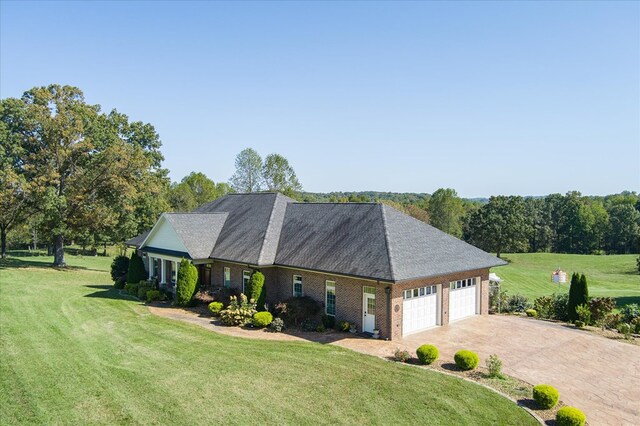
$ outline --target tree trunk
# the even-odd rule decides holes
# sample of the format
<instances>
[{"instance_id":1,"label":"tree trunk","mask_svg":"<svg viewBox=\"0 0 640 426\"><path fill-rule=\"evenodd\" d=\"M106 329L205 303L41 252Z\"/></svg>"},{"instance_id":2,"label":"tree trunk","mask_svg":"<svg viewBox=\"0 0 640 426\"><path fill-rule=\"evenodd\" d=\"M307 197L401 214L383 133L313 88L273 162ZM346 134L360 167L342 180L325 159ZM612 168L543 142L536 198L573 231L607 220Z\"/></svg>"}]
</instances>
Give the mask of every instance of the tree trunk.
<instances>
[{"instance_id":1,"label":"tree trunk","mask_svg":"<svg viewBox=\"0 0 640 426\"><path fill-rule=\"evenodd\" d=\"M56 235L54 241L54 266L62 267L66 266L64 259L64 239L63 235Z\"/></svg>"},{"instance_id":2,"label":"tree trunk","mask_svg":"<svg viewBox=\"0 0 640 426\"><path fill-rule=\"evenodd\" d=\"M1 258L6 258L6 236L7 232L6 231L6 227L1 227L0 229L1 249Z\"/></svg>"}]
</instances>

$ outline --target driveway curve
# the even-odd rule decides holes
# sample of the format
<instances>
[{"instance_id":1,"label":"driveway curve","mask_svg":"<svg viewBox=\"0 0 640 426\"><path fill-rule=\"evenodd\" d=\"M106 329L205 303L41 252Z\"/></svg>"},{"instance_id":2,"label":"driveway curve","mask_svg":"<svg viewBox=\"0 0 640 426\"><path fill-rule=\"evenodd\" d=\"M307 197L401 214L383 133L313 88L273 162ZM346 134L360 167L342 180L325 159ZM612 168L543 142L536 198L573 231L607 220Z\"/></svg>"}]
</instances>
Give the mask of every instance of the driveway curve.
<instances>
[{"instance_id":1,"label":"driveway curve","mask_svg":"<svg viewBox=\"0 0 640 426\"><path fill-rule=\"evenodd\" d=\"M444 327L435 328L405 338L392 347L402 347L415 353L416 348L425 343L434 344L440 348L441 358L452 358L457 350L464 348L475 351L480 355L482 363L491 354L497 354L503 361L503 372L533 384L548 383L558 388L563 401L584 411L591 425L640 425L640 346L613 340L561 324L512 316L491 315L472 317Z\"/></svg>"}]
</instances>

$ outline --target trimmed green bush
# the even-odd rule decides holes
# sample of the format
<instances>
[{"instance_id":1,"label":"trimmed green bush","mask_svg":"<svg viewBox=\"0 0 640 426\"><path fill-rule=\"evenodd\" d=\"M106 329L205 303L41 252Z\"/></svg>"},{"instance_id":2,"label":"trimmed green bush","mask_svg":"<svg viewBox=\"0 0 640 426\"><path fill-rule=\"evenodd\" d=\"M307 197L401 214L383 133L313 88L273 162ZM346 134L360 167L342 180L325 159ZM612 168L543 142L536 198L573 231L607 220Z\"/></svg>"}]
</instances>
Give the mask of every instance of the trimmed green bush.
<instances>
[{"instance_id":1,"label":"trimmed green bush","mask_svg":"<svg viewBox=\"0 0 640 426\"><path fill-rule=\"evenodd\" d=\"M261 312L257 312L253 317L253 324L254 326L262 328L267 326L270 325L273 320L273 317L271 313L267 311L263 311Z\"/></svg>"},{"instance_id":2,"label":"trimmed green bush","mask_svg":"<svg viewBox=\"0 0 640 426\"><path fill-rule=\"evenodd\" d=\"M574 407L569 406L565 406L558 410L556 414L556 426L584 426L586 422L586 417L584 413L580 410Z\"/></svg>"},{"instance_id":3,"label":"trimmed green bush","mask_svg":"<svg viewBox=\"0 0 640 426\"><path fill-rule=\"evenodd\" d=\"M631 323L635 318L640 317L640 306L637 304L628 304L619 309L622 316L622 320L627 323Z\"/></svg>"},{"instance_id":4,"label":"trimmed green bush","mask_svg":"<svg viewBox=\"0 0 640 426\"><path fill-rule=\"evenodd\" d=\"M208 308L212 315L217 316L218 316L223 308L224 307L222 302L219 302L216 301L209 303Z\"/></svg>"},{"instance_id":5,"label":"trimmed green bush","mask_svg":"<svg viewBox=\"0 0 640 426\"><path fill-rule=\"evenodd\" d=\"M421 363L427 365L432 363L439 358L439 351L435 345L424 344L417 349L416 352L418 358Z\"/></svg>"},{"instance_id":6,"label":"trimmed green bush","mask_svg":"<svg viewBox=\"0 0 640 426\"><path fill-rule=\"evenodd\" d=\"M139 283L126 283L124 287L125 292L132 296L137 297L138 293L139 285Z\"/></svg>"},{"instance_id":7,"label":"trimmed green bush","mask_svg":"<svg viewBox=\"0 0 640 426\"><path fill-rule=\"evenodd\" d=\"M264 311L262 312L257 312L253 317L253 325L260 328L268 326L273 320L273 315L270 314L272 313L268 311Z\"/></svg>"},{"instance_id":8,"label":"trimmed green bush","mask_svg":"<svg viewBox=\"0 0 640 426\"><path fill-rule=\"evenodd\" d=\"M123 255L115 257L112 262L111 267L111 277L114 282L114 287L118 289L123 289L127 281L127 275L129 267L129 258Z\"/></svg>"},{"instance_id":9,"label":"trimmed green bush","mask_svg":"<svg viewBox=\"0 0 640 426\"><path fill-rule=\"evenodd\" d=\"M180 306L186 306L191 300L195 293L198 277L197 268L189 261L185 259L182 259L179 266L177 274L176 293L176 304Z\"/></svg>"},{"instance_id":10,"label":"trimmed green bush","mask_svg":"<svg viewBox=\"0 0 640 426\"><path fill-rule=\"evenodd\" d=\"M537 311L534 309L527 309L525 312L528 318L529 317L537 317Z\"/></svg>"},{"instance_id":11,"label":"trimmed green bush","mask_svg":"<svg viewBox=\"0 0 640 426\"><path fill-rule=\"evenodd\" d=\"M148 291L153 290L154 290L146 281L142 281L139 283L137 295L138 299L142 300L146 300L146 295Z\"/></svg>"},{"instance_id":12,"label":"trimmed green bush","mask_svg":"<svg viewBox=\"0 0 640 426\"><path fill-rule=\"evenodd\" d=\"M559 393L557 389L552 386L545 384L541 384L533 387L533 398L540 407L544 409L548 409L552 408L557 405L559 398Z\"/></svg>"},{"instance_id":13,"label":"trimmed green bush","mask_svg":"<svg viewBox=\"0 0 640 426\"><path fill-rule=\"evenodd\" d=\"M144 263L141 257L137 255L136 250L132 254L128 265L127 280L128 283L139 283L147 278L147 274L145 270Z\"/></svg>"},{"instance_id":14,"label":"trimmed green bush","mask_svg":"<svg viewBox=\"0 0 640 426\"><path fill-rule=\"evenodd\" d=\"M534 299L534 309L536 312L538 317L545 319L552 319L555 315L554 302L552 296L542 296Z\"/></svg>"},{"instance_id":15,"label":"trimmed green bush","mask_svg":"<svg viewBox=\"0 0 640 426\"><path fill-rule=\"evenodd\" d=\"M479 356L475 353L471 351L467 350L459 350L454 356L454 360L456 364L460 369L465 370L471 370L477 367L479 363Z\"/></svg>"},{"instance_id":16,"label":"trimmed green bush","mask_svg":"<svg viewBox=\"0 0 640 426\"><path fill-rule=\"evenodd\" d=\"M157 301L161 301L165 299L165 294L158 290L153 289L155 290L148 290L146 293L146 301L149 302Z\"/></svg>"},{"instance_id":17,"label":"trimmed green bush","mask_svg":"<svg viewBox=\"0 0 640 426\"><path fill-rule=\"evenodd\" d=\"M260 311L264 310L264 306L266 295L266 291L264 285L265 277L260 271L256 270L251 274L249 281L245 290L247 296L249 300L253 300L256 305L256 309Z\"/></svg>"}]
</instances>

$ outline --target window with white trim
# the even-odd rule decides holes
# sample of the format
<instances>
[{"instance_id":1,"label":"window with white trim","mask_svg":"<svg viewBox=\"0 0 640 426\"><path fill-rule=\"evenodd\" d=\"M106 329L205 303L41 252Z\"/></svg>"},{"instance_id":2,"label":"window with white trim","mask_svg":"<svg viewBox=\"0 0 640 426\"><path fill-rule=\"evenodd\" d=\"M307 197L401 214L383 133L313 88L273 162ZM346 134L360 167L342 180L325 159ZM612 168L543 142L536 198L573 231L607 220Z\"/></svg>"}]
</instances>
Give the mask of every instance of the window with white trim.
<instances>
[{"instance_id":1,"label":"window with white trim","mask_svg":"<svg viewBox=\"0 0 640 426\"><path fill-rule=\"evenodd\" d=\"M223 278L224 286L225 287L229 288L231 285L231 272L229 267L224 267L224 274Z\"/></svg>"},{"instance_id":2,"label":"window with white trim","mask_svg":"<svg viewBox=\"0 0 640 426\"><path fill-rule=\"evenodd\" d=\"M336 306L335 285L335 281L326 281L325 296L325 313L331 316L335 316L336 312Z\"/></svg>"},{"instance_id":3,"label":"window with white trim","mask_svg":"<svg viewBox=\"0 0 640 426\"><path fill-rule=\"evenodd\" d=\"M437 285L428 286L413 289L405 290L403 293L403 298L404 300L415 298L429 296L437 293Z\"/></svg>"},{"instance_id":4,"label":"window with white trim","mask_svg":"<svg viewBox=\"0 0 640 426\"><path fill-rule=\"evenodd\" d=\"M476 285L476 278L474 277L475 278L471 278L460 280L450 282L450 288L451 290L455 290L474 286Z\"/></svg>"},{"instance_id":5,"label":"window with white trim","mask_svg":"<svg viewBox=\"0 0 640 426\"><path fill-rule=\"evenodd\" d=\"M243 271L242 292L246 294L246 289L248 285L251 275L251 271L245 270L243 270Z\"/></svg>"},{"instance_id":6,"label":"window with white trim","mask_svg":"<svg viewBox=\"0 0 640 426\"><path fill-rule=\"evenodd\" d=\"M293 296L296 297L302 297L303 295L303 291L302 276L300 275L293 275Z\"/></svg>"}]
</instances>

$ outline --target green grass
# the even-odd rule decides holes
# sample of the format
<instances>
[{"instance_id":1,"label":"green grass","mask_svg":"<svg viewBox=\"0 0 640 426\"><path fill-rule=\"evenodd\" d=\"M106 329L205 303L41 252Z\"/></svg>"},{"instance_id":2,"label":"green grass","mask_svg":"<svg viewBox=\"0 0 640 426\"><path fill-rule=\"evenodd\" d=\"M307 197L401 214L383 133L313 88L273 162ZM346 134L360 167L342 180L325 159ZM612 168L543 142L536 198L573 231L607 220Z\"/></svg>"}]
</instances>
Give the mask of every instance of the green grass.
<instances>
[{"instance_id":1,"label":"green grass","mask_svg":"<svg viewBox=\"0 0 640 426\"><path fill-rule=\"evenodd\" d=\"M47 257L15 258L0 262L0 408L2 424L60 423L65 424L196 424L215 423L244 424L254 423L303 424L474 424L536 424L530 416L512 402L477 385L444 375L363 355L329 344L259 341L222 336L193 325L154 316L139 302L122 298L111 288L107 271L110 259L68 256L69 270L46 268Z\"/></svg>"},{"instance_id":2,"label":"green grass","mask_svg":"<svg viewBox=\"0 0 640 426\"><path fill-rule=\"evenodd\" d=\"M510 261L509 265L491 269L503 279L502 289L507 290L509 295L520 294L533 298L558 292L568 292L569 283L559 285L551 282L551 273L559 267L569 274L569 280L572 272L584 273L587 277L590 296L609 296L617 299L618 306L630 303L640 303L640 275L637 270L636 261L637 255L613 255L607 256L540 253L522 253L518 254L504 254L503 259Z\"/></svg>"}]
</instances>

